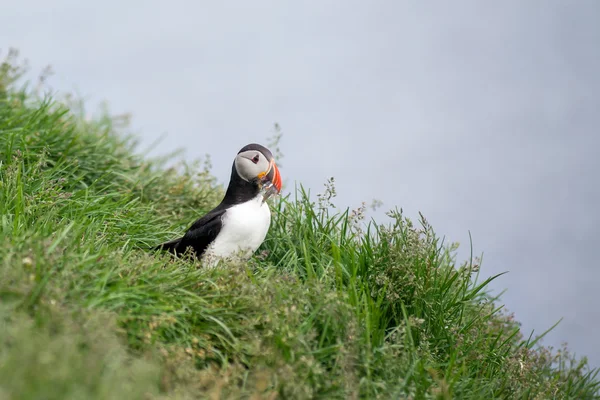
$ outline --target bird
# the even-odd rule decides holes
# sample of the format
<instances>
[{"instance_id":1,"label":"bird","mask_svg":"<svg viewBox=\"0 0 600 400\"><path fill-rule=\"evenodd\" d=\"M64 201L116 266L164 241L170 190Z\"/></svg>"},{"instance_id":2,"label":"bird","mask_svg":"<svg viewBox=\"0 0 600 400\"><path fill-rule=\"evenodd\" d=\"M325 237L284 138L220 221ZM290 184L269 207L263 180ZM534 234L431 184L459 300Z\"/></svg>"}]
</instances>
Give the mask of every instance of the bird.
<instances>
[{"instance_id":1,"label":"bird","mask_svg":"<svg viewBox=\"0 0 600 400\"><path fill-rule=\"evenodd\" d=\"M266 201L270 196L279 194L282 186L281 174L270 150L258 143L251 143L241 148L234 159L229 183L223 199L216 207L194 222L188 229L183 236L156 246L155 250L166 251L176 256L181 255L191 248L191 254L208 266L214 266L222 259L248 260L263 242L269 229L271 220L271 212Z\"/></svg>"}]
</instances>

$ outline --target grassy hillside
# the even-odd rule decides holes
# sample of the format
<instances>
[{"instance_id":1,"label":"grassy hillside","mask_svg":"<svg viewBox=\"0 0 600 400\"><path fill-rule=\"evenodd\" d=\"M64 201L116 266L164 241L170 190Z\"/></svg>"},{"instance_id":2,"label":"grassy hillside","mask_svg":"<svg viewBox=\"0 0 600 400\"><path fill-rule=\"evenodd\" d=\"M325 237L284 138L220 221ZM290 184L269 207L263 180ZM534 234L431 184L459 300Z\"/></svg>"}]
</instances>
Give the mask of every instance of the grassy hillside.
<instances>
[{"instance_id":1,"label":"grassy hillside","mask_svg":"<svg viewBox=\"0 0 600 400\"><path fill-rule=\"evenodd\" d=\"M190 222L217 204L223 192L207 170L193 164L167 170L162 162L136 155L135 142L123 133L118 121L105 115L86 122L77 110L17 89L13 83L20 70L7 62L0 71L0 399L43 399L344 398L482 399L497 398L599 398L597 374L564 350L551 352L520 332L518 323L485 293L487 281L478 281L476 261L455 262L453 248L444 245L424 219L414 224L397 211L390 211L387 225L361 225L364 210L340 212L330 207L332 186L314 201L300 188L273 203L274 219L266 241L249 264L206 271L194 262L151 253L145 249L182 232Z\"/></svg>"}]
</instances>

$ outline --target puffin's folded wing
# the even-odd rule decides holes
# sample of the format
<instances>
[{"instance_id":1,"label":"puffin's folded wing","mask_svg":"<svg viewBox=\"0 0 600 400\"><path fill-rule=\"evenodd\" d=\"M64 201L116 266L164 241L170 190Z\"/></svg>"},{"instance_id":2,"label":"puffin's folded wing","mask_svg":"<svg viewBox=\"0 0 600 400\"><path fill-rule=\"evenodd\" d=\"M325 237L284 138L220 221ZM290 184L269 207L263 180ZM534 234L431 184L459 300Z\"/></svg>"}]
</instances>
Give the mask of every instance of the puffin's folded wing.
<instances>
[{"instance_id":1,"label":"puffin's folded wing","mask_svg":"<svg viewBox=\"0 0 600 400\"><path fill-rule=\"evenodd\" d=\"M226 211L226 209L219 209L217 208L205 215L194 223L180 240L175 249L176 253L184 253L188 247L192 247L197 257L201 257L204 252L211 242L216 238L222 227L222 218Z\"/></svg>"},{"instance_id":2,"label":"puffin's folded wing","mask_svg":"<svg viewBox=\"0 0 600 400\"><path fill-rule=\"evenodd\" d=\"M167 251L174 254L178 245L181 240L181 238L177 238L154 247L153 250L160 251Z\"/></svg>"}]
</instances>

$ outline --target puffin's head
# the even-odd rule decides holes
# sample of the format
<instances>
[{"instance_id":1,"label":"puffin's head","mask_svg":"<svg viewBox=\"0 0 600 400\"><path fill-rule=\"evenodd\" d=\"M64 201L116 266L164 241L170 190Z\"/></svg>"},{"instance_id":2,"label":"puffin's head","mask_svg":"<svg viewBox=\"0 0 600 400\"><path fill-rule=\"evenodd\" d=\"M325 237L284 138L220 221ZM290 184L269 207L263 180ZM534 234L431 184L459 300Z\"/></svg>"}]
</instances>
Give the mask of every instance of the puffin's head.
<instances>
[{"instance_id":1,"label":"puffin's head","mask_svg":"<svg viewBox=\"0 0 600 400\"><path fill-rule=\"evenodd\" d=\"M270 150L259 144L250 144L243 147L238 153L234 162L235 168L239 176L245 181L255 183L260 187L272 185L279 194L282 184L280 173Z\"/></svg>"}]
</instances>

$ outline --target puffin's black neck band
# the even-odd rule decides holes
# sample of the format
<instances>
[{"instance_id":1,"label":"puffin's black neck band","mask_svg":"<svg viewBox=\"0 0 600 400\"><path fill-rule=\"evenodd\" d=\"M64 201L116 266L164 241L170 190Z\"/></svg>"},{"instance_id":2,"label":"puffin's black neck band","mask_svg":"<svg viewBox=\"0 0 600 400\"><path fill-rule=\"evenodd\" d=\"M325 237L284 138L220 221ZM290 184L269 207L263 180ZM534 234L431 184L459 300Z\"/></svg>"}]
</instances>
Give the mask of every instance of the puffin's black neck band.
<instances>
[{"instance_id":1,"label":"puffin's black neck band","mask_svg":"<svg viewBox=\"0 0 600 400\"><path fill-rule=\"evenodd\" d=\"M241 204L254 198L258 195L260 190L258 184L255 182L248 182L241 178L237 172L234 161L232 168L231 178L225 195L222 201L222 204L229 205Z\"/></svg>"}]
</instances>

